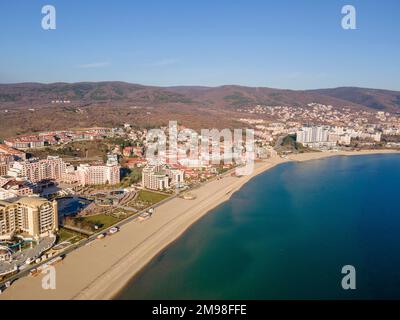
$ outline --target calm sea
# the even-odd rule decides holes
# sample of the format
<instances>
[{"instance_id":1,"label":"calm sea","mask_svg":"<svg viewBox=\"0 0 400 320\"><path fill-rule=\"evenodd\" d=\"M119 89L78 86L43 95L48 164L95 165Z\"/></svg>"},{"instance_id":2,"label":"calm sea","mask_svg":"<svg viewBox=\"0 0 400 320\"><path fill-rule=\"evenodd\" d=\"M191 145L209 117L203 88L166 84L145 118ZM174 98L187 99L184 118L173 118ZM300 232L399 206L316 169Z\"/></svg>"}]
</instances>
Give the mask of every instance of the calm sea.
<instances>
[{"instance_id":1,"label":"calm sea","mask_svg":"<svg viewBox=\"0 0 400 320\"><path fill-rule=\"evenodd\" d=\"M230 201L215 209L190 228L182 237L158 256L132 281L120 295L119 299L301 299L400 298L400 155L373 155L369 156L339 157L302 163L290 163L281 165L253 179L232 197ZM356 290L344 291L341 286L341 268L347 264L356 268Z\"/></svg>"}]
</instances>

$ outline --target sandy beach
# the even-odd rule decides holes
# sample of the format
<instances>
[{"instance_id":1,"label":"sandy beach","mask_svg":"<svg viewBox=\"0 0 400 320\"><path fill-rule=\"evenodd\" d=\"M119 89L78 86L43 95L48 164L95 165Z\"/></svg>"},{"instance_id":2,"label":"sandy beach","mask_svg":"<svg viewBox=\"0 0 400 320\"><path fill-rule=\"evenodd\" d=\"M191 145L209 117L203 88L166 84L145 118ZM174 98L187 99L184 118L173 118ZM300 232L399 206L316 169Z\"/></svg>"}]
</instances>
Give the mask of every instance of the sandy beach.
<instances>
[{"instance_id":1,"label":"sandy beach","mask_svg":"<svg viewBox=\"0 0 400 320\"><path fill-rule=\"evenodd\" d=\"M282 163L290 161L305 161L321 159L334 156L343 156L362 155L380 153L393 153L394 151L385 150L379 151L339 152L320 152L291 155L286 158L275 157L265 161L256 163L252 176L237 177L227 176L222 179L212 181L190 192L197 197L193 200L186 200L179 198L175 198L157 208L152 218L144 222L135 221L125 224L120 232L103 240L95 240L88 245L80 248L69 254L64 261L56 266L56 290L43 290L42 285L42 276L34 277L26 277L18 280L10 288L0 295L0 300L11 299L112 299L128 282L132 277L150 262L153 258L181 235L194 223L212 209L229 199L235 191L239 190L242 186L255 176Z\"/></svg>"}]
</instances>

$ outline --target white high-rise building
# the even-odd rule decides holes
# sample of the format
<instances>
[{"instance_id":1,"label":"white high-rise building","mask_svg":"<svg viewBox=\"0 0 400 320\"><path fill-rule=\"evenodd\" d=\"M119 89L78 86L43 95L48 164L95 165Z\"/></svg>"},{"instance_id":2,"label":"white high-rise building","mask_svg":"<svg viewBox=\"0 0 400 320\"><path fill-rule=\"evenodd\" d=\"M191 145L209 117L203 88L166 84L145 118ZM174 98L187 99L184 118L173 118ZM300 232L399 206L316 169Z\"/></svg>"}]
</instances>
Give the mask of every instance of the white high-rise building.
<instances>
[{"instance_id":1,"label":"white high-rise building","mask_svg":"<svg viewBox=\"0 0 400 320\"><path fill-rule=\"evenodd\" d=\"M106 184L113 185L120 183L120 166L112 164L102 165L95 165L81 164L77 169L75 173L79 184L83 186L88 185L102 185Z\"/></svg>"},{"instance_id":2,"label":"white high-rise building","mask_svg":"<svg viewBox=\"0 0 400 320\"><path fill-rule=\"evenodd\" d=\"M329 128L330 127L322 126L315 126L311 127L304 127L300 130L296 132L296 137L297 135L296 141L300 143L309 143L324 142L328 142Z\"/></svg>"},{"instance_id":3,"label":"white high-rise building","mask_svg":"<svg viewBox=\"0 0 400 320\"><path fill-rule=\"evenodd\" d=\"M171 185L176 186L182 186L184 182L184 171L179 169L173 168L167 168L166 170L166 174L167 174L171 181Z\"/></svg>"},{"instance_id":4,"label":"white high-rise building","mask_svg":"<svg viewBox=\"0 0 400 320\"><path fill-rule=\"evenodd\" d=\"M165 171L161 169L161 166L155 165L149 165L143 169L142 174L142 186L149 189L156 190L161 190L168 189L170 188L169 183L169 178Z\"/></svg>"}]
</instances>

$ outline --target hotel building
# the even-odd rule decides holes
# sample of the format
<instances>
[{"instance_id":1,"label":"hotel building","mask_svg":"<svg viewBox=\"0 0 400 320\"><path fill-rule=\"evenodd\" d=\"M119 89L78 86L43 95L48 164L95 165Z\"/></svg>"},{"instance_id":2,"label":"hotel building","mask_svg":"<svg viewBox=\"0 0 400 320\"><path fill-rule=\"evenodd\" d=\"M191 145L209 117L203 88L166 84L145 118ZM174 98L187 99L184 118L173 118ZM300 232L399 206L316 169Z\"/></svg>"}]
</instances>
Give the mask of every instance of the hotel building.
<instances>
[{"instance_id":1,"label":"hotel building","mask_svg":"<svg viewBox=\"0 0 400 320\"><path fill-rule=\"evenodd\" d=\"M40 160L38 159L33 159L25 161L18 162L14 162L12 167L8 170L8 175L12 177L21 178L26 177L26 179L30 181L35 183L44 180L62 180L66 168L66 164L61 158L52 156L48 156L47 159Z\"/></svg>"},{"instance_id":2,"label":"hotel building","mask_svg":"<svg viewBox=\"0 0 400 320\"><path fill-rule=\"evenodd\" d=\"M167 168L165 171L169 178L170 178L170 182L172 186L182 186L182 185L184 182L184 171L179 169L173 168Z\"/></svg>"},{"instance_id":3,"label":"hotel building","mask_svg":"<svg viewBox=\"0 0 400 320\"><path fill-rule=\"evenodd\" d=\"M328 140L329 129L325 127L303 127L301 130L297 131L297 137L296 141L304 144L308 143L327 142Z\"/></svg>"},{"instance_id":4,"label":"hotel building","mask_svg":"<svg viewBox=\"0 0 400 320\"><path fill-rule=\"evenodd\" d=\"M94 165L83 164L78 166L75 174L79 184L83 186L88 185L102 185L106 184L111 185L115 185L120 183L120 166L116 164Z\"/></svg>"},{"instance_id":5,"label":"hotel building","mask_svg":"<svg viewBox=\"0 0 400 320\"><path fill-rule=\"evenodd\" d=\"M331 148L337 146L337 140L332 141L329 139L330 131L330 126L313 126L311 127L304 127L300 130L296 132L296 142L300 143L306 146L313 148Z\"/></svg>"},{"instance_id":6,"label":"hotel building","mask_svg":"<svg viewBox=\"0 0 400 320\"><path fill-rule=\"evenodd\" d=\"M167 174L162 169L160 165L148 165L143 169L142 174L142 186L149 189L156 190L160 190L169 189L169 178Z\"/></svg>"},{"instance_id":7,"label":"hotel building","mask_svg":"<svg viewBox=\"0 0 400 320\"><path fill-rule=\"evenodd\" d=\"M33 237L39 237L46 236L58 230L58 210L56 201L50 202L45 199L36 197L25 197L4 201L0 201L0 239L6 239L11 237L16 234L23 233Z\"/></svg>"},{"instance_id":8,"label":"hotel building","mask_svg":"<svg viewBox=\"0 0 400 320\"><path fill-rule=\"evenodd\" d=\"M148 165L143 169L142 174L142 186L149 189L156 190L160 190L169 189L171 186L178 187L182 186L184 183L184 171L176 168L172 168L168 165Z\"/></svg>"}]
</instances>

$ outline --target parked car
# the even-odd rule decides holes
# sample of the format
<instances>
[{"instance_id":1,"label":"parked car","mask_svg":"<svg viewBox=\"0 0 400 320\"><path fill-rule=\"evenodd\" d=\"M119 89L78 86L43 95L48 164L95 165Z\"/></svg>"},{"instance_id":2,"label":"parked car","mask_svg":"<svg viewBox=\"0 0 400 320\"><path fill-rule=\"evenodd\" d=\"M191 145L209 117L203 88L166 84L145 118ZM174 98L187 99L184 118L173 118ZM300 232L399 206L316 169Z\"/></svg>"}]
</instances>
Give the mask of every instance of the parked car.
<instances>
[{"instance_id":1,"label":"parked car","mask_svg":"<svg viewBox=\"0 0 400 320\"><path fill-rule=\"evenodd\" d=\"M114 227L109 230L109 234L114 234L118 232L119 232L119 228L118 227Z\"/></svg>"},{"instance_id":2,"label":"parked car","mask_svg":"<svg viewBox=\"0 0 400 320\"><path fill-rule=\"evenodd\" d=\"M104 239L106 236L107 235L103 233L99 235L98 234L97 239Z\"/></svg>"}]
</instances>

